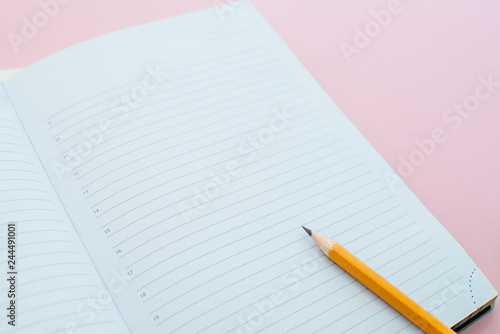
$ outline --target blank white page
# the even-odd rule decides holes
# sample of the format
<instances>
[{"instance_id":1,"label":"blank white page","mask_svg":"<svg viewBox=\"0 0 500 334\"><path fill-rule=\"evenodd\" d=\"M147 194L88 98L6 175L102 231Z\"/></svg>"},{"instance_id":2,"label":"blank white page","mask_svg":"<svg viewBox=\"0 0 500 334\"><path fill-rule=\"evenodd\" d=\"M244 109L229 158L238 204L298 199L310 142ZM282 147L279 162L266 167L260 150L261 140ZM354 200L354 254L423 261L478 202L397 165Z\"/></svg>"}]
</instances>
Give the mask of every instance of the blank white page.
<instances>
[{"instance_id":1,"label":"blank white page","mask_svg":"<svg viewBox=\"0 0 500 334\"><path fill-rule=\"evenodd\" d=\"M96 270L57 196L13 109L2 85L0 85L0 266L2 270L2 277L0 285L0 305L4 315L0 324L0 333L129 333L125 324ZM8 259L8 227L9 223L15 225L15 259ZM11 299L8 295L16 299L16 315L15 327L7 324L6 310ZM7 278L13 276L6 272L14 272L16 289L12 290Z\"/></svg>"},{"instance_id":2,"label":"blank white page","mask_svg":"<svg viewBox=\"0 0 500 334\"><path fill-rule=\"evenodd\" d=\"M394 186L386 180L393 171L347 119L250 3L242 3L219 19L218 7L110 34L56 54L13 77L5 86L55 187L105 282L113 271L125 270L131 281L127 288L114 299L133 333L197 332L270 333L282 332L415 333L420 331L322 255L300 226L306 226L341 243L379 273L451 326L497 294L461 247L402 182ZM476 281L473 294L468 280Z\"/></svg>"}]
</instances>

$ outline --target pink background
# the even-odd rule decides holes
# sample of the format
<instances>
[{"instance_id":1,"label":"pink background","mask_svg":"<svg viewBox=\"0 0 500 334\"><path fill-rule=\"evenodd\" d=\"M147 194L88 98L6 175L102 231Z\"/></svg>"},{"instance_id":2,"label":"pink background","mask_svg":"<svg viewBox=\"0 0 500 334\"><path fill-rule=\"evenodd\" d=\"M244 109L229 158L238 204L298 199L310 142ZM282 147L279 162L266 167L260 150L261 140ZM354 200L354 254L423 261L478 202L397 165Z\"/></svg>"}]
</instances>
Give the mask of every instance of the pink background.
<instances>
[{"instance_id":1,"label":"pink background","mask_svg":"<svg viewBox=\"0 0 500 334\"><path fill-rule=\"evenodd\" d=\"M253 0L255 6L277 31L351 120L394 168L398 168L400 155L407 158L417 147L414 141L428 138L434 128L443 128L448 137L405 181L417 195L463 246L496 287L500 290L500 209L500 86L456 131L441 119L446 110L473 93L480 75L500 81L500 1L443 0L438 2L429 0L400 0L402 11L363 49L347 63L338 46L343 42L353 44L354 30L372 20L371 11L386 8L390 0L341 1L337 0L296 1L288 0ZM214 6L213 0L144 0L70 1L31 39L16 54L8 41L8 33L21 33L22 17L30 18L41 9L38 0L0 1L0 69L24 67L52 53L79 42L111 31L200 9ZM498 308L464 333L495 333L500 327L500 312Z\"/></svg>"}]
</instances>

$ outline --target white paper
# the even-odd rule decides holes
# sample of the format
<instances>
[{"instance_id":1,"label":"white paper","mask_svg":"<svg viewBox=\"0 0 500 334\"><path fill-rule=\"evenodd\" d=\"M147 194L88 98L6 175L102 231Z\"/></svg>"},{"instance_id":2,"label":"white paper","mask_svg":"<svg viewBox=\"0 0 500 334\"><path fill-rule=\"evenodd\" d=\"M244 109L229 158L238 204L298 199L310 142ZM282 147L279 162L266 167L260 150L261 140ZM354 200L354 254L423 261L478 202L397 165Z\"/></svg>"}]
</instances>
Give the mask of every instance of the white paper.
<instances>
[{"instance_id":1,"label":"white paper","mask_svg":"<svg viewBox=\"0 0 500 334\"><path fill-rule=\"evenodd\" d=\"M13 77L6 85L10 97L68 213L105 282L117 271L124 271L131 279L125 290L112 296L133 333L197 332L274 333L279 332L418 333L418 329L322 255L300 226L304 225L339 242L447 324L451 326L497 294L488 283L477 288L472 299L467 285L472 272L482 275L465 252L402 182L398 182L395 173L339 110L271 28L249 4L242 3L222 19L215 8L107 35L54 55Z\"/></svg>"},{"instance_id":2,"label":"white paper","mask_svg":"<svg viewBox=\"0 0 500 334\"><path fill-rule=\"evenodd\" d=\"M3 88L0 84L0 266L5 275L0 282L0 303L3 315L0 327L2 333L129 333L128 329L114 304L58 198L12 107ZM8 224L15 224L15 243L8 244ZM8 308L14 300L15 318L7 318L7 314L12 314Z\"/></svg>"}]
</instances>

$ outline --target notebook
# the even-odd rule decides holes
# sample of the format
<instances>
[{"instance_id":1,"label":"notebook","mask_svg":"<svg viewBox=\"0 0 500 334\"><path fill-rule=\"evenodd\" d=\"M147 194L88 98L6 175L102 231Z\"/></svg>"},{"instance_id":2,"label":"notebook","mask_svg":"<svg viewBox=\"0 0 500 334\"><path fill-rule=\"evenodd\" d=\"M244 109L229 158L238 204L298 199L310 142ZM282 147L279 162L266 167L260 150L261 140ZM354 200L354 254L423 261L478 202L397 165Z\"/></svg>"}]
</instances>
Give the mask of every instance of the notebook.
<instances>
[{"instance_id":1,"label":"notebook","mask_svg":"<svg viewBox=\"0 0 500 334\"><path fill-rule=\"evenodd\" d=\"M457 329L490 309L497 293L479 268L440 223L436 220L332 101L274 31L248 2L237 2L229 8L221 6L112 33L66 49L32 65L5 82L0 91L0 158L1 265L5 272L14 272L14 286L4 280L0 281L1 309L11 308L0 324L3 333L118 333L420 333L419 329L322 255L300 226L304 225L339 242L450 327ZM15 267L7 270L10 237L15 243ZM16 296L6 297L13 288Z\"/></svg>"}]
</instances>

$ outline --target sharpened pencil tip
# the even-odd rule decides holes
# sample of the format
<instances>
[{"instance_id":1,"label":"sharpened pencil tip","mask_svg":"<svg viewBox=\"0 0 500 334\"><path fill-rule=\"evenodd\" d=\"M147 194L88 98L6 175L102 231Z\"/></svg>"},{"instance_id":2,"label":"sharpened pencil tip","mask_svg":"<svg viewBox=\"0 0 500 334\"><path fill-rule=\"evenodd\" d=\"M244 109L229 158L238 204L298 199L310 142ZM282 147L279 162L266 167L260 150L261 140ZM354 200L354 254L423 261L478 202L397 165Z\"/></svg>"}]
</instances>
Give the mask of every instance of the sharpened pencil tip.
<instances>
[{"instance_id":1,"label":"sharpened pencil tip","mask_svg":"<svg viewBox=\"0 0 500 334\"><path fill-rule=\"evenodd\" d=\"M302 227L310 237L312 235L312 231L309 229L303 226Z\"/></svg>"}]
</instances>

